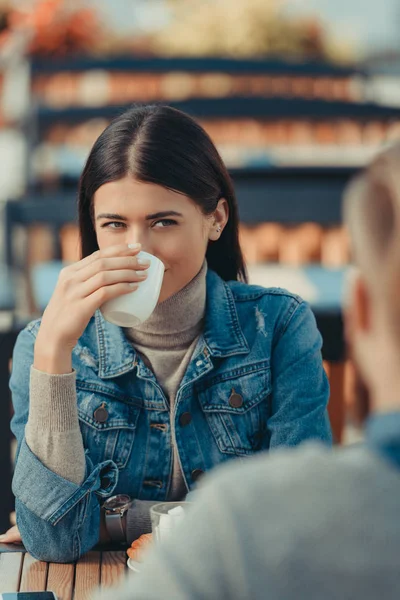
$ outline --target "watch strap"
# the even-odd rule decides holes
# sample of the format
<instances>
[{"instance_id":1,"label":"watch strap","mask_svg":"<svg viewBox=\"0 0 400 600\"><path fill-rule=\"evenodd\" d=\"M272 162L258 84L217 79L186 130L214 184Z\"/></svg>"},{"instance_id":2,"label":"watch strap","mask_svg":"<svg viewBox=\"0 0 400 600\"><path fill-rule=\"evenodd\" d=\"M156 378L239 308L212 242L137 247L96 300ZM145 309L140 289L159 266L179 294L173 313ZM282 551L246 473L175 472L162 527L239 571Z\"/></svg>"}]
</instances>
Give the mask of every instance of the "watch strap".
<instances>
[{"instance_id":1,"label":"watch strap","mask_svg":"<svg viewBox=\"0 0 400 600\"><path fill-rule=\"evenodd\" d=\"M105 523L107 531L110 537L113 542L124 542L126 539L125 530L124 532L122 521L123 513L120 512L116 513L105 513Z\"/></svg>"}]
</instances>

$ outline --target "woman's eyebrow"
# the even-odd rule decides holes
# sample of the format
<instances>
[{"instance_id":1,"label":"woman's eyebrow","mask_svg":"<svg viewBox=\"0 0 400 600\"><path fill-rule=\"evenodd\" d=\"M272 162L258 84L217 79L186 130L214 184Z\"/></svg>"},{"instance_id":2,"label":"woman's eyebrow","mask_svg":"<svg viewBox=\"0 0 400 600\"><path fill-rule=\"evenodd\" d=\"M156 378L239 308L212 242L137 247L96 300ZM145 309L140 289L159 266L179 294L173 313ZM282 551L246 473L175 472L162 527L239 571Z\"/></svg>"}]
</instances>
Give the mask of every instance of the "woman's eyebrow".
<instances>
[{"instance_id":1,"label":"woman's eyebrow","mask_svg":"<svg viewBox=\"0 0 400 600\"><path fill-rule=\"evenodd\" d=\"M100 213L96 218L96 220L105 219L116 219L121 221L125 221L129 220L125 217L119 214L109 213Z\"/></svg>"},{"instance_id":2,"label":"woman's eyebrow","mask_svg":"<svg viewBox=\"0 0 400 600\"><path fill-rule=\"evenodd\" d=\"M173 216L179 217L183 217L183 216L180 212L169 210L171 211L164 211L151 214L148 215L144 218L147 220L159 219L168 217Z\"/></svg>"},{"instance_id":3,"label":"woman's eyebrow","mask_svg":"<svg viewBox=\"0 0 400 600\"><path fill-rule=\"evenodd\" d=\"M164 218L172 216L183 217L183 215L176 211L171 210L169 211L163 211L147 215L146 214L145 220L151 220ZM115 213L100 213L96 218L96 220L105 219L113 219L121 221L128 221L128 218L122 215Z\"/></svg>"}]
</instances>

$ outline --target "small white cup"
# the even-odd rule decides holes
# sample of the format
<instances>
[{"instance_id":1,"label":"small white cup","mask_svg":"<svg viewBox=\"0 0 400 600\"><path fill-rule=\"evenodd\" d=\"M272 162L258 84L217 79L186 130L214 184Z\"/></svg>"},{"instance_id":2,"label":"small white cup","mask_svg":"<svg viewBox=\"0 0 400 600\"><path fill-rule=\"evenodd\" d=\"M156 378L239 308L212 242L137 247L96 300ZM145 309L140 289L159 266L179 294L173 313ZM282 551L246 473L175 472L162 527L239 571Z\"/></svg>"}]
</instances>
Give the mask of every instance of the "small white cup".
<instances>
[{"instance_id":1,"label":"small white cup","mask_svg":"<svg viewBox=\"0 0 400 600\"><path fill-rule=\"evenodd\" d=\"M184 501L180 502L165 502L156 504L151 506L150 510L153 538L155 542L159 542L169 536L172 530L185 519L186 511L192 503L189 501Z\"/></svg>"},{"instance_id":2,"label":"small white cup","mask_svg":"<svg viewBox=\"0 0 400 600\"><path fill-rule=\"evenodd\" d=\"M147 320L153 312L157 304L159 297L162 285L165 267L161 260L150 254L142 251L138 254L138 258L144 258L150 260L150 265L147 271L147 276L146 280L139 282L138 289L129 294L126 294L105 302L100 308L101 312L106 320L116 325L123 327L134 327Z\"/></svg>"}]
</instances>

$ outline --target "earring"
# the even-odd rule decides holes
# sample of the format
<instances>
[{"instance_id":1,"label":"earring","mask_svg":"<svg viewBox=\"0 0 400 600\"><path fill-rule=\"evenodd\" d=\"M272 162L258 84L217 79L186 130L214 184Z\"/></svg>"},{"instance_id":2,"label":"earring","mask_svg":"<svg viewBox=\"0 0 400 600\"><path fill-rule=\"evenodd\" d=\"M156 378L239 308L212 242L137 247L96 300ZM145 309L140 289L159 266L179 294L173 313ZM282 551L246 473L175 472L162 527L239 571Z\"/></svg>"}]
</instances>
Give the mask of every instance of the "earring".
<instances>
[{"instance_id":1,"label":"earring","mask_svg":"<svg viewBox=\"0 0 400 600\"><path fill-rule=\"evenodd\" d=\"M221 228L219 225L217 228L217 233L221 233Z\"/></svg>"}]
</instances>

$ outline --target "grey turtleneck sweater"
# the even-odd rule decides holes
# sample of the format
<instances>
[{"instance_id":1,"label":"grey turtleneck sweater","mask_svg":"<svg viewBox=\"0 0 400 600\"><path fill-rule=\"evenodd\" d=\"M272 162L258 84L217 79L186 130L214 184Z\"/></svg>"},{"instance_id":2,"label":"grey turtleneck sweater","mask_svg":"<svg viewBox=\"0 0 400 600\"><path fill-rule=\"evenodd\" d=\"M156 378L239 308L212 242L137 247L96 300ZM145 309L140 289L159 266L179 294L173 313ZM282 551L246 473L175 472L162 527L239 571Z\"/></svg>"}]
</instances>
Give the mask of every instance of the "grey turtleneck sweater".
<instances>
[{"instance_id":1,"label":"grey turtleneck sweater","mask_svg":"<svg viewBox=\"0 0 400 600\"><path fill-rule=\"evenodd\" d=\"M177 390L190 360L203 327L206 299L206 279L207 267L205 263L199 273L186 287L170 298L159 304L149 320L137 328L125 330L126 335L140 354L147 365L154 373L158 382L169 400L172 415ZM83 482L85 475L85 461L83 441L79 426L77 408L75 371L69 374L50 375L39 371L32 366L30 384L30 402L29 417L25 432L26 441L32 452L50 469L59 475L79 485ZM129 542L136 537L150 528L149 507L152 503L136 501L128 513L127 524L127 538ZM169 499L181 499L187 492L182 475L173 434L173 449L174 457Z\"/></svg>"},{"instance_id":2,"label":"grey turtleneck sweater","mask_svg":"<svg viewBox=\"0 0 400 600\"><path fill-rule=\"evenodd\" d=\"M206 303L206 278L207 268L205 263L198 275L184 288L176 294L158 305L149 319L138 327L125 330L128 338L142 357L145 363L153 372L170 403L171 427L174 453L172 479L168 499L172 501L181 499L186 495L187 491L180 468L174 436L174 422L173 418L175 397L202 330Z\"/></svg>"}]
</instances>

